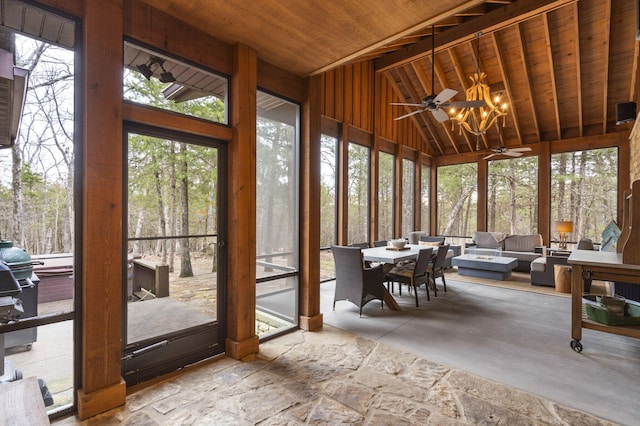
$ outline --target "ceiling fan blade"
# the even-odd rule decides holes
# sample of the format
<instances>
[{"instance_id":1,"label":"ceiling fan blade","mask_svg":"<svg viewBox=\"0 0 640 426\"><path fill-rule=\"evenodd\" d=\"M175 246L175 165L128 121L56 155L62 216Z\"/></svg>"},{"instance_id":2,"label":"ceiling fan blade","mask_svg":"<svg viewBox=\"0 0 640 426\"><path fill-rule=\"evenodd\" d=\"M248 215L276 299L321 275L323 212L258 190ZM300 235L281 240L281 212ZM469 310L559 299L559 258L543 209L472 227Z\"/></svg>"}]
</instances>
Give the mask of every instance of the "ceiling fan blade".
<instances>
[{"instance_id":1,"label":"ceiling fan blade","mask_svg":"<svg viewBox=\"0 0 640 426\"><path fill-rule=\"evenodd\" d=\"M533 150L529 147L522 147L520 148L509 148L508 150L512 152L525 152Z\"/></svg>"},{"instance_id":2,"label":"ceiling fan blade","mask_svg":"<svg viewBox=\"0 0 640 426\"><path fill-rule=\"evenodd\" d=\"M424 109L420 109L422 110L417 110L401 116L394 118L394 120L399 120L422 112L426 110Z\"/></svg>"},{"instance_id":3,"label":"ceiling fan blade","mask_svg":"<svg viewBox=\"0 0 640 426\"><path fill-rule=\"evenodd\" d=\"M444 110L440 109L436 109L431 111L435 119L439 122L444 122L448 120L449 116Z\"/></svg>"},{"instance_id":4,"label":"ceiling fan blade","mask_svg":"<svg viewBox=\"0 0 640 426\"><path fill-rule=\"evenodd\" d=\"M494 154L489 154L491 155L486 156L483 158L484 160L489 159L499 154L495 153L492 153Z\"/></svg>"},{"instance_id":5,"label":"ceiling fan blade","mask_svg":"<svg viewBox=\"0 0 640 426\"><path fill-rule=\"evenodd\" d=\"M458 93L456 90L446 88L438 94L434 99L435 104L440 104L446 102Z\"/></svg>"},{"instance_id":6,"label":"ceiling fan blade","mask_svg":"<svg viewBox=\"0 0 640 426\"><path fill-rule=\"evenodd\" d=\"M520 152L515 152L511 150L508 150L501 153L507 156L516 157L517 157L524 155Z\"/></svg>"},{"instance_id":7,"label":"ceiling fan blade","mask_svg":"<svg viewBox=\"0 0 640 426\"><path fill-rule=\"evenodd\" d=\"M478 108L486 106L486 102L483 100L478 100L474 101L460 101L450 102L446 105L447 107L458 108Z\"/></svg>"},{"instance_id":8,"label":"ceiling fan blade","mask_svg":"<svg viewBox=\"0 0 640 426\"><path fill-rule=\"evenodd\" d=\"M423 104L407 103L391 103L388 105L392 105L409 106L421 107L425 106Z\"/></svg>"}]
</instances>

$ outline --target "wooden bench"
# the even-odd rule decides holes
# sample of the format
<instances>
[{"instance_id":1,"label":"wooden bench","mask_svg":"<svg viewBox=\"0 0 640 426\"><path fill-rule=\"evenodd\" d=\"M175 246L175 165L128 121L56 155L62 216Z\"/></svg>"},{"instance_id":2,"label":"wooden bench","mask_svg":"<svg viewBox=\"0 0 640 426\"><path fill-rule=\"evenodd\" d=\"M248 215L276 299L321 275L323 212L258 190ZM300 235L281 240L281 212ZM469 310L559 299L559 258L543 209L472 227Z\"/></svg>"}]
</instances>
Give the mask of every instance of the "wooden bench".
<instances>
[{"instance_id":1,"label":"wooden bench","mask_svg":"<svg viewBox=\"0 0 640 426\"><path fill-rule=\"evenodd\" d=\"M46 410L38 382L35 376L11 382L0 384L0 425L25 426L32 426L51 425Z\"/></svg>"},{"instance_id":2,"label":"wooden bench","mask_svg":"<svg viewBox=\"0 0 640 426\"><path fill-rule=\"evenodd\" d=\"M140 259L133 259L133 284L132 286L134 294L141 299L148 298L150 292L155 297L165 297L169 296L169 265L165 263L158 263Z\"/></svg>"}]
</instances>

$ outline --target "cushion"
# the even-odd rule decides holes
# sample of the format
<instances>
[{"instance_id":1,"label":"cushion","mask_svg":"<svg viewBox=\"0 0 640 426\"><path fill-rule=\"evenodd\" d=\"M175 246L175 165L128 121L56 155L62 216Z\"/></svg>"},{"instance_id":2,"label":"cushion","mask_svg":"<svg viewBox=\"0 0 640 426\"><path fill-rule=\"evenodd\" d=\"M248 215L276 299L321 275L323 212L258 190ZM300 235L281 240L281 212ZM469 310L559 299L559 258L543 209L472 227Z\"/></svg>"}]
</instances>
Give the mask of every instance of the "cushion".
<instances>
[{"instance_id":1,"label":"cushion","mask_svg":"<svg viewBox=\"0 0 640 426\"><path fill-rule=\"evenodd\" d=\"M419 240L418 245L423 246L427 246L436 247L442 245L440 242L421 241L420 241Z\"/></svg>"},{"instance_id":2,"label":"cushion","mask_svg":"<svg viewBox=\"0 0 640 426\"><path fill-rule=\"evenodd\" d=\"M546 269L546 258L542 257L538 257L540 258L534 259L531 263L531 271L535 271L544 272Z\"/></svg>"},{"instance_id":3,"label":"cushion","mask_svg":"<svg viewBox=\"0 0 640 426\"><path fill-rule=\"evenodd\" d=\"M475 243L478 248L504 248L503 244L506 234L502 233L494 232L476 232L473 239Z\"/></svg>"},{"instance_id":4,"label":"cushion","mask_svg":"<svg viewBox=\"0 0 640 426\"><path fill-rule=\"evenodd\" d=\"M542 235L538 234L533 234L529 235L511 235L507 237L504 242L504 250L511 251L531 252L535 252L537 246L543 245Z\"/></svg>"}]
</instances>

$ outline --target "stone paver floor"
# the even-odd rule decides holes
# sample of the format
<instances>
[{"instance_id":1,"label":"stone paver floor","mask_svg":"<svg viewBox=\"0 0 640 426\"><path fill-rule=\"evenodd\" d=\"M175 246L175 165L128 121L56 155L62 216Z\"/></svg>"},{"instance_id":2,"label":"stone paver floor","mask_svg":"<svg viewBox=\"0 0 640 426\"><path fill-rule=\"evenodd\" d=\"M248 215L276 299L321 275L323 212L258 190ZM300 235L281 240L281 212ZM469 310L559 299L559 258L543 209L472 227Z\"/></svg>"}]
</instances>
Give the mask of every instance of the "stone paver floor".
<instances>
[{"instance_id":1,"label":"stone paver floor","mask_svg":"<svg viewBox=\"0 0 640 426\"><path fill-rule=\"evenodd\" d=\"M137 391L128 396L126 405L82 422L69 418L56 421L54 425L244 425L359 424L382 425L467 425L473 424L536 425L607 425L612 424L579 411L455 369L448 368L413 355L325 325L321 332L297 331L261 344L259 355L250 360L238 361L225 357L188 369L182 374Z\"/></svg>"}]
</instances>

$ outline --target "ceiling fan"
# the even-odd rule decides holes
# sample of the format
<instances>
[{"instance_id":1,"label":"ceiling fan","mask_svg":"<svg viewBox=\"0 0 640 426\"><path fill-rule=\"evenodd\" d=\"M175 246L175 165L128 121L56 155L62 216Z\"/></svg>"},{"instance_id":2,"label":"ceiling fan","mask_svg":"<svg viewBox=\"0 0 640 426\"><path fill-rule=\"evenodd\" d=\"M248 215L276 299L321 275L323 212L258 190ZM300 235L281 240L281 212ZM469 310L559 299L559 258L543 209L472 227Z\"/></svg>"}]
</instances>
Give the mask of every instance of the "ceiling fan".
<instances>
[{"instance_id":1,"label":"ceiling fan","mask_svg":"<svg viewBox=\"0 0 640 426\"><path fill-rule=\"evenodd\" d=\"M435 82L434 70L435 66L435 25L432 25L432 52L431 89L431 94L422 99L421 103L392 103L389 105L397 105L417 107L421 108L404 115L395 118L394 120L399 120L426 111L430 111L438 122L443 122L448 120L449 116L442 108L478 108L486 105L485 100L473 101L467 101L449 102L450 99L458 93L456 90L446 88L436 95L434 86Z\"/></svg>"},{"instance_id":2,"label":"ceiling fan","mask_svg":"<svg viewBox=\"0 0 640 426\"><path fill-rule=\"evenodd\" d=\"M492 148L493 153L483 158L485 160L493 157L499 155L504 155L512 157L518 157L524 154L523 152L531 151L531 147L512 148L508 148L501 146L497 148Z\"/></svg>"}]
</instances>

